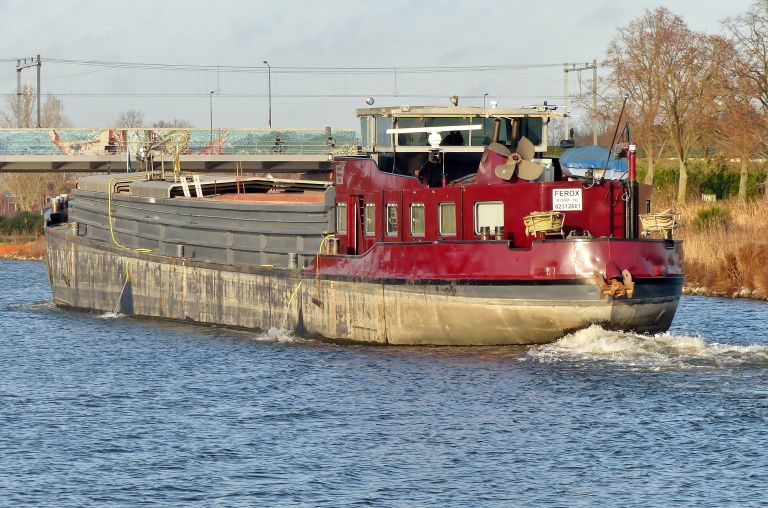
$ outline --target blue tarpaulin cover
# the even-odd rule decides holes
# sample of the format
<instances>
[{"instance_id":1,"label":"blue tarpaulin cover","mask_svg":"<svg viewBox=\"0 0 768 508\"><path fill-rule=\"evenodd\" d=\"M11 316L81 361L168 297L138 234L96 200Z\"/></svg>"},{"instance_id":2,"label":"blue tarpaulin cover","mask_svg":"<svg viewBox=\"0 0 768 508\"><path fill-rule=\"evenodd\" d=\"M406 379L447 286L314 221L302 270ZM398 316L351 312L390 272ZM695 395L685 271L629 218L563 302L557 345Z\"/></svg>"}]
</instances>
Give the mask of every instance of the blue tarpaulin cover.
<instances>
[{"instance_id":1,"label":"blue tarpaulin cover","mask_svg":"<svg viewBox=\"0 0 768 508\"><path fill-rule=\"evenodd\" d=\"M563 173L568 176L580 177L584 177L587 170L603 169L609 154L609 149L597 145L585 146L587 147L572 148L564 151L560 157L560 163ZM618 159L612 157L608 164L608 169L605 175L605 179L621 179L626 178L628 167L628 162L626 158Z\"/></svg>"}]
</instances>

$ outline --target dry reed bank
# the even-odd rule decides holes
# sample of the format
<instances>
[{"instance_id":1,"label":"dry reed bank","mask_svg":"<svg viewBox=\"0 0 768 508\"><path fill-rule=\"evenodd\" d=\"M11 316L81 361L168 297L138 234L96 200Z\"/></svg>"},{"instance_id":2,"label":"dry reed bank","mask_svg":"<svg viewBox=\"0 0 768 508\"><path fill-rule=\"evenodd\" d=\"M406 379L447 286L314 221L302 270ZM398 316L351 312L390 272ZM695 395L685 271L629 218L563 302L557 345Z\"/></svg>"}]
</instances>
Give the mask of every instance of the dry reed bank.
<instances>
[{"instance_id":1,"label":"dry reed bank","mask_svg":"<svg viewBox=\"0 0 768 508\"><path fill-rule=\"evenodd\" d=\"M44 260L46 255L46 242L45 237L41 236L32 241L22 242L14 242L12 238L5 238L6 241L0 242L0 258L24 260Z\"/></svg>"},{"instance_id":2,"label":"dry reed bank","mask_svg":"<svg viewBox=\"0 0 768 508\"><path fill-rule=\"evenodd\" d=\"M743 201L732 198L713 203L691 202L669 206L680 212L680 228L674 233L677 238L684 240L684 267L686 278L686 288L689 293L739 297L768 298L768 200L763 199Z\"/></svg>"}]
</instances>

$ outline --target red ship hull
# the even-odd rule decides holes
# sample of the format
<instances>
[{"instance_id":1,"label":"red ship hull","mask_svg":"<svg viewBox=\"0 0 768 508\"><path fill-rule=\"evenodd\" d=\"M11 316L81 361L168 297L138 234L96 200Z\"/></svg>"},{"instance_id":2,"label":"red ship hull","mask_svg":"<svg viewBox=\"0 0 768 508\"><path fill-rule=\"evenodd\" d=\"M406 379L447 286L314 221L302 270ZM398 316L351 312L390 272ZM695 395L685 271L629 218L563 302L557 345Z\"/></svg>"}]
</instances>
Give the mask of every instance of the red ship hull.
<instances>
[{"instance_id":1,"label":"red ship hull","mask_svg":"<svg viewBox=\"0 0 768 508\"><path fill-rule=\"evenodd\" d=\"M378 244L362 256L319 256L319 263L309 268L323 284L322 299L337 300L339 294L348 291L367 304L360 307L374 309L383 316L376 332L368 335L368 340L393 344L481 345L547 343L571 331L597 324L607 328L650 333L662 332L669 328L678 304L683 281L681 270L681 243L652 240L594 239L590 240L560 240L536 242L528 249L513 249L504 241L413 244ZM619 273L623 270L631 272L636 286L632 298L602 297L592 274ZM327 324L315 327L307 320L305 332L325 336L345 335L346 330L329 329Z\"/></svg>"}]
</instances>

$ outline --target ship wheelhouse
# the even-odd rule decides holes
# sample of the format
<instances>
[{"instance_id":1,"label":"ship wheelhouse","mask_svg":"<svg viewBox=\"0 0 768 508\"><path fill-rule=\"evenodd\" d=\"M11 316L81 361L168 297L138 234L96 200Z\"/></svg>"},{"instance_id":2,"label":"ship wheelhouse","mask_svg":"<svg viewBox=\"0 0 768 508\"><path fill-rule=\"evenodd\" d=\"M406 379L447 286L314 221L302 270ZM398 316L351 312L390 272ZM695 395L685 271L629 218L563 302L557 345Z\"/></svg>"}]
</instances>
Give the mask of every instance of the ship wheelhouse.
<instances>
[{"instance_id":1,"label":"ship wheelhouse","mask_svg":"<svg viewBox=\"0 0 768 508\"><path fill-rule=\"evenodd\" d=\"M626 182L608 181L594 187L563 176L557 158L547 158L547 131L550 118L562 116L546 106L518 109L439 107L403 107L396 108L370 108L358 110L364 155L337 159L335 169L338 253L344 255L362 255L378 243L463 242L504 242L511 248L529 248L535 239L574 237L624 237L629 234L625 220ZM565 226L551 235L531 235L523 220L533 212L560 210L567 206ZM541 168L535 178L525 179L517 174L507 177L495 169L514 158L521 141L532 145L531 161ZM437 151L429 142L429 129L440 130L439 158L431 160ZM644 201L649 192L643 191Z\"/></svg>"},{"instance_id":2,"label":"ship wheelhouse","mask_svg":"<svg viewBox=\"0 0 768 508\"><path fill-rule=\"evenodd\" d=\"M438 128L449 126L476 126L476 130L445 132L441 145L446 173L448 180L456 180L476 171L485 147L492 142L495 127L499 129L497 141L513 149L523 136L532 141L538 154L544 154L547 150L547 131L550 118L562 116L552 109L542 106L523 109L501 109L497 108L400 106L396 108L369 108L356 110L360 123L362 151L370 155L376 162L380 171L398 175L415 176L428 159L430 146L427 132L388 134L387 130L398 129ZM438 186L440 182L432 181L429 186Z\"/></svg>"}]
</instances>

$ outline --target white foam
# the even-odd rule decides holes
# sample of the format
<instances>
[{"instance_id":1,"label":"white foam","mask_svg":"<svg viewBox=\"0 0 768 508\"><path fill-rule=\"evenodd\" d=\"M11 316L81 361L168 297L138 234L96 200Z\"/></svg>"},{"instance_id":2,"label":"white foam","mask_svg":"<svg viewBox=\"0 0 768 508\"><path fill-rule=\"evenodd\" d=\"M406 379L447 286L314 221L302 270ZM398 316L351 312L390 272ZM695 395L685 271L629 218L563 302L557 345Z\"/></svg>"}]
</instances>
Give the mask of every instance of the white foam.
<instances>
[{"instance_id":1,"label":"white foam","mask_svg":"<svg viewBox=\"0 0 768 508\"><path fill-rule=\"evenodd\" d=\"M51 299L46 301L36 302L35 303L13 304L9 304L8 307L9 310L54 310L57 308Z\"/></svg>"},{"instance_id":2,"label":"white foam","mask_svg":"<svg viewBox=\"0 0 768 508\"><path fill-rule=\"evenodd\" d=\"M283 328L272 327L266 331L255 336L255 340L265 342L288 343L297 343L307 341L298 337L292 332Z\"/></svg>"},{"instance_id":3,"label":"white foam","mask_svg":"<svg viewBox=\"0 0 768 508\"><path fill-rule=\"evenodd\" d=\"M651 336L627 332L608 331L597 325L593 325L588 328L567 335L554 343L530 348L525 357L544 363L585 360L590 361L600 361L637 367L658 368L680 368L706 366L720 367L768 363L768 346L755 344L749 345L736 345L706 342L702 337L697 337L664 333Z\"/></svg>"},{"instance_id":4,"label":"white foam","mask_svg":"<svg viewBox=\"0 0 768 508\"><path fill-rule=\"evenodd\" d=\"M97 317L100 319L119 319L125 317L125 314L124 314L117 312L105 312Z\"/></svg>"}]
</instances>

